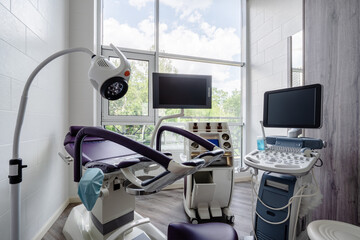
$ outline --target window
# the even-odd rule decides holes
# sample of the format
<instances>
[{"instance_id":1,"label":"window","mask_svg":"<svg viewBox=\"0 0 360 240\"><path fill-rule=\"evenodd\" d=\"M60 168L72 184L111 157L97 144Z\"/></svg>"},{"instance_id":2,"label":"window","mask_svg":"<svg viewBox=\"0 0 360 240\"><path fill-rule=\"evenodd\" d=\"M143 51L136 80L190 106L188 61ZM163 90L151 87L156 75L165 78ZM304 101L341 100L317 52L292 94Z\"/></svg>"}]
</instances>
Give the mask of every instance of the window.
<instances>
[{"instance_id":1,"label":"window","mask_svg":"<svg viewBox=\"0 0 360 240\"><path fill-rule=\"evenodd\" d=\"M241 25L240 18L241 14L240 1L236 0L216 1L207 0L199 1L184 0L179 1L159 0L159 46L160 52L207 58L228 60L233 61L240 61L240 37Z\"/></svg>"},{"instance_id":2,"label":"window","mask_svg":"<svg viewBox=\"0 0 360 240\"><path fill-rule=\"evenodd\" d=\"M290 48L288 52L288 61L291 61L287 64L289 65L288 69L289 73L289 87L295 87L304 85L304 73L303 60L304 62L303 55L303 31L294 34L288 38L288 48Z\"/></svg>"},{"instance_id":3,"label":"window","mask_svg":"<svg viewBox=\"0 0 360 240\"><path fill-rule=\"evenodd\" d=\"M127 51L123 51L131 65L132 72L129 84L128 92L121 99L114 101L106 101L102 100L102 122L114 124L121 123L150 123L154 121L154 112L152 108L152 98L150 94L152 90L151 86L152 74L154 67L154 55L134 53ZM119 60L111 50L102 48L102 54L108 56L111 61L116 64L119 64Z\"/></svg>"},{"instance_id":4,"label":"window","mask_svg":"<svg viewBox=\"0 0 360 240\"><path fill-rule=\"evenodd\" d=\"M167 109L153 110L152 105L152 72L158 72L192 74L212 75L212 109L186 109L184 118L167 120L166 124L184 126L183 122L190 121L228 121L232 131L233 143L236 147L236 155L241 157L242 127L242 88L241 84L242 50L243 15L245 0L213 1L209 0L197 1L184 0L180 1L170 0L103 0L102 25L102 54L109 57L110 61L117 62L116 56L108 46L110 42L119 47L130 61L132 69L132 73L129 83L129 91L123 98L113 102L102 100L102 124L109 129L128 135L148 145L156 120L162 116L178 113L179 109ZM171 145L164 148L172 149Z\"/></svg>"},{"instance_id":5,"label":"window","mask_svg":"<svg viewBox=\"0 0 360 240\"><path fill-rule=\"evenodd\" d=\"M103 29L102 40L102 45L108 45L112 43L117 46L124 48L147 50L155 50L155 27L154 16L155 12L154 8L155 6L153 0L148 1L146 0L103 0L103 14L102 25Z\"/></svg>"}]
</instances>

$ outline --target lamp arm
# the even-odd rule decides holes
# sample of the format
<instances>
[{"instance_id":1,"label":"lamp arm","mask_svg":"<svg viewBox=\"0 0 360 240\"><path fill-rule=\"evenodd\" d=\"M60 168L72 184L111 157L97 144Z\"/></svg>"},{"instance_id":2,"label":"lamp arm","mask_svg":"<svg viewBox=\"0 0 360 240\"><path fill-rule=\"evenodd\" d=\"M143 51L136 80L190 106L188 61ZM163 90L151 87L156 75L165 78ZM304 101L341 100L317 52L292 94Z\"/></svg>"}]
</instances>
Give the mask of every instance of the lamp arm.
<instances>
[{"instance_id":1,"label":"lamp arm","mask_svg":"<svg viewBox=\"0 0 360 240\"><path fill-rule=\"evenodd\" d=\"M60 51L55 53L47 58L38 65L33 71L30 75L24 87L19 107L17 119L14 133L13 144L13 156L12 154L13 159L17 159L19 156L19 143L21 130L23 122L26 109L27 101L28 97L28 93L33 80L40 70L50 62L55 59L63 55L75 52L83 52L89 54L90 56L94 56L95 55L91 50L87 48L80 47L78 48L73 48Z\"/></svg>"}]
</instances>

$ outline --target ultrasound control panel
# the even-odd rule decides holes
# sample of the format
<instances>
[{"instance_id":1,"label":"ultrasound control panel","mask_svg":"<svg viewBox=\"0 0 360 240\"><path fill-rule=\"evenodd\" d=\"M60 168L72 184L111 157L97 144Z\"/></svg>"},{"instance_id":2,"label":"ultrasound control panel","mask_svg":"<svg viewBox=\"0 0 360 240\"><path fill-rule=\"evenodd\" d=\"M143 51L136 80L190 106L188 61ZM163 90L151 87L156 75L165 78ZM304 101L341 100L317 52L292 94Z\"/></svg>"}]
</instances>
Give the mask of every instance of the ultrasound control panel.
<instances>
[{"instance_id":1,"label":"ultrasound control panel","mask_svg":"<svg viewBox=\"0 0 360 240\"><path fill-rule=\"evenodd\" d=\"M267 171L288 174L298 176L307 174L312 168L319 158L321 156L316 152L309 149L295 149L285 148L281 150L277 149L268 149L264 151L255 150L245 156L245 164L251 167L262 170Z\"/></svg>"}]
</instances>

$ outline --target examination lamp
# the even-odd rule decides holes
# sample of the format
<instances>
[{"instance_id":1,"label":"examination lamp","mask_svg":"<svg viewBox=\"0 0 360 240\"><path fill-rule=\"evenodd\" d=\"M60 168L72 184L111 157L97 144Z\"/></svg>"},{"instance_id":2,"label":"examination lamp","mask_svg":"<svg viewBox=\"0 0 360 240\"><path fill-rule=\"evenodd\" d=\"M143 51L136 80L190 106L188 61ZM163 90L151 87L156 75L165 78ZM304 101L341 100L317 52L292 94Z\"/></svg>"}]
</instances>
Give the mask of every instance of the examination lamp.
<instances>
[{"instance_id":1,"label":"examination lamp","mask_svg":"<svg viewBox=\"0 0 360 240\"><path fill-rule=\"evenodd\" d=\"M18 112L17 120L14 133L12 158L9 162L9 177L11 201L11 240L20 240L20 184L22 181L22 169L28 167L22 164L22 160L19 156L19 146L20 134L24 118L27 102L29 89L33 80L40 70L50 62L55 59L63 55L75 52L81 52L86 53L92 57L91 64L88 75L89 75L90 81L95 89L100 92L101 96L109 100L116 100L122 97L126 94L131 71L130 65L125 56L114 45L110 44L111 47L119 58L120 60L120 67L115 67L109 60L102 56L97 56L90 50L86 48L74 48L60 51L50 56L38 65L30 75L24 87Z\"/></svg>"}]
</instances>

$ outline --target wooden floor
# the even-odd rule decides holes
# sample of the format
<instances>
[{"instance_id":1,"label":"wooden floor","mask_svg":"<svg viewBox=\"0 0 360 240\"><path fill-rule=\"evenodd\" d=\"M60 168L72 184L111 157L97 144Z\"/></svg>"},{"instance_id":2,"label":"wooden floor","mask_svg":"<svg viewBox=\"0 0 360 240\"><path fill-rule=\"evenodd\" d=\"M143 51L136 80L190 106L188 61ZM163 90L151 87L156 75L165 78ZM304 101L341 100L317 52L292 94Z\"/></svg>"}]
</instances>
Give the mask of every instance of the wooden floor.
<instances>
[{"instance_id":1,"label":"wooden floor","mask_svg":"<svg viewBox=\"0 0 360 240\"><path fill-rule=\"evenodd\" d=\"M165 234L167 233L167 227L170 222L188 222L188 218L184 211L183 204L183 189L176 189L174 190L166 190L155 194L144 196L138 196L136 200L136 211L144 217L149 217L154 225ZM251 196L250 183L246 182L244 183L235 183L234 188L231 205L231 209L235 216L235 222L233 226L241 240L244 236L248 236L252 228L251 219ZM70 204L46 234L43 239L46 240L64 240L65 238L62 233L62 229L69 214L72 208L78 204Z\"/></svg>"}]
</instances>

